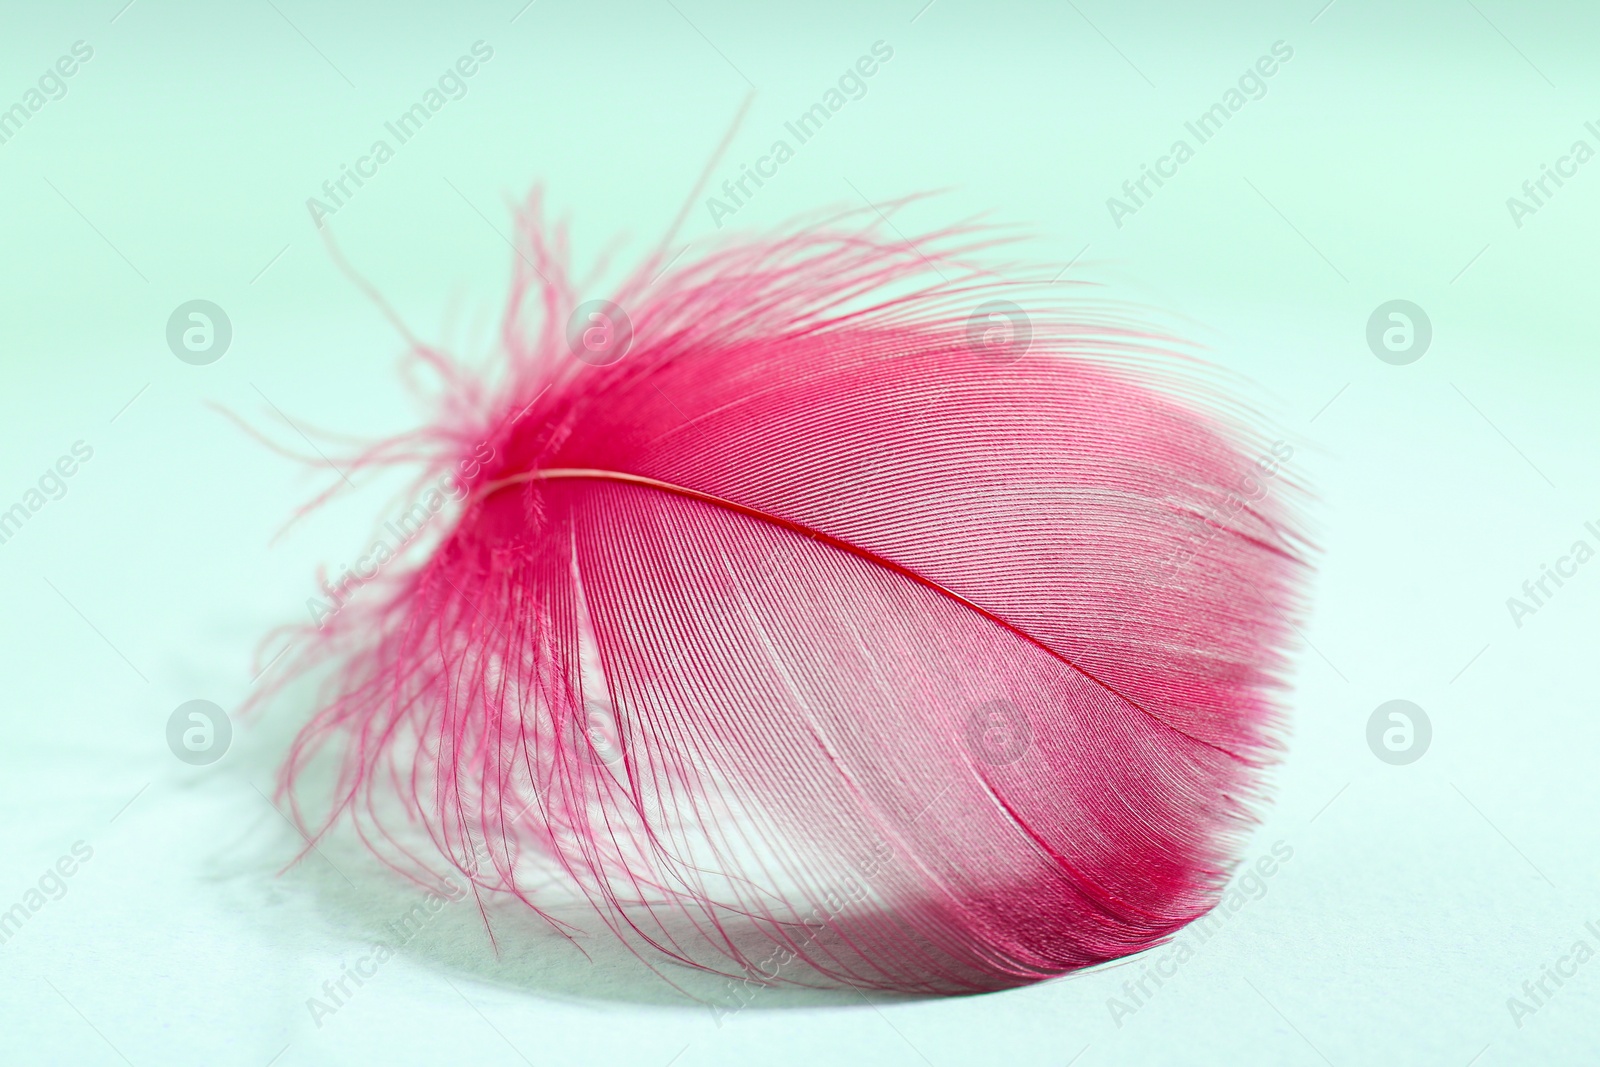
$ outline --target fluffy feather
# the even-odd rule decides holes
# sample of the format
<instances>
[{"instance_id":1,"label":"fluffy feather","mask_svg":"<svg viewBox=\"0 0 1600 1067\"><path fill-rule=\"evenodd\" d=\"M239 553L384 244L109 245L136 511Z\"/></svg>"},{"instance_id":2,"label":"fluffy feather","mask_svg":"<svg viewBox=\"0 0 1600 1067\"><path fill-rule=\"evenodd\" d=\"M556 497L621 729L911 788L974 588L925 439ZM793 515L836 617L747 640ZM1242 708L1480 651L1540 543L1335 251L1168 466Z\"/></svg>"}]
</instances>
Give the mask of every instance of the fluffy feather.
<instances>
[{"instance_id":1,"label":"fluffy feather","mask_svg":"<svg viewBox=\"0 0 1600 1067\"><path fill-rule=\"evenodd\" d=\"M581 292L568 278L565 235L548 236L535 199L521 217L522 245L493 385L422 349L448 382L437 427L373 457L432 445L440 471L465 458L465 502L430 555L318 631L314 654L344 662L328 701L299 736L282 779L300 814L308 765L326 751L342 768L313 831L346 817L394 865L464 873L483 892L512 894L570 932L569 899L645 957L762 979L948 994L1018 985L1138 951L1164 939L1215 905L1277 743L1273 697L1304 565L1281 459L1177 346L1073 283L1016 285L971 265L997 242L986 231L950 230L906 242L856 214L760 239L740 239L670 270L654 255L614 294L633 320L632 348L610 366L575 359L566 332ZM1032 343L989 345L973 309L998 297L1027 307ZM414 827L429 834L443 864L403 844Z\"/></svg>"}]
</instances>

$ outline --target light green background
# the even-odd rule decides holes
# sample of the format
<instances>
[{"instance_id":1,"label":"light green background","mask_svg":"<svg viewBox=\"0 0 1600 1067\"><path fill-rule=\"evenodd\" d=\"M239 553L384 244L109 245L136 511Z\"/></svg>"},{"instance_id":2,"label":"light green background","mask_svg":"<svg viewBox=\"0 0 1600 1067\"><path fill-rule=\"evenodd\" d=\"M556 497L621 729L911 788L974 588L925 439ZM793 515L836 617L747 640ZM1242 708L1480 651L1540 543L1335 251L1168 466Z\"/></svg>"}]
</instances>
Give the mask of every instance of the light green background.
<instances>
[{"instance_id":1,"label":"light green background","mask_svg":"<svg viewBox=\"0 0 1600 1067\"><path fill-rule=\"evenodd\" d=\"M80 39L95 55L0 151L0 506L8 506L80 438L95 456L0 552L5 741L0 747L0 909L81 838L95 855L0 951L0 1061L8 1063L338 1063L921 1064L1322 1063L1585 1063L1600 1059L1600 963L1589 963L1519 1029L1505 1003L1599 919L1594 658L1600 567L1586 568L1519 629L1504 602L1600 516L1594 322L1600 162L1591 162L1519 229L1505 203L1599 118L1600 10L1576 3L1062 3L732 4L728 2L364 4L109 2L5 7L0 17L0 108ZM718 1027L710 1017L532 940L490 964L476 916L451 914L318 1030L304 1002L412 899L347 857L353 888L316 858L277 877L297 842L262 798L301 690L280 717L241 726L225 761L201 770L174 761L162 736L171 709L200 696L232 709L252 691L251 653L268 627L302 618L316 563L345 564L392 502L371 486L269 544L290 511L332 477L290 465L241 435L210 406L226 407L300 448L275 407L300 422L360 434L400 431L417 420L394 371L404 346L329 260L304 203L480 38L495 57L333 220L340 245L422 336L482 355L509 275L509 203L541 181L587 256L621 233L641 252L667 225L752 84L758 95L716 179L751 161L878 39L895 55L734 220L758 229L816 209L944 189L896 220L907 235L982 212L1035 234L1021 253L1156 309L1241 374L1296 448L1292 469L1315 487L1320 567L1294 681L1291 746L1251 859L1283 839L1295 856L1147 1005L1118 1025L1106 1007L1139 962L1001 995L920 1003L808 1004L775 996ZM1280 39L1295 55L1153 200L1118 229L1104 203ZM1417 701L1433 719L1433 748L1413 766L1387 767L1365 748L1367 715L1392 697ZM166 316L194 297L226 308L236 339L220 363L193 368L165 349ZM1393 297L1425 308L1435 340L1419 363L1389 367L1365 348L1367 315ZM717 231L698 205L683 232L690 256Z\"/></svg>"}]
</instances>

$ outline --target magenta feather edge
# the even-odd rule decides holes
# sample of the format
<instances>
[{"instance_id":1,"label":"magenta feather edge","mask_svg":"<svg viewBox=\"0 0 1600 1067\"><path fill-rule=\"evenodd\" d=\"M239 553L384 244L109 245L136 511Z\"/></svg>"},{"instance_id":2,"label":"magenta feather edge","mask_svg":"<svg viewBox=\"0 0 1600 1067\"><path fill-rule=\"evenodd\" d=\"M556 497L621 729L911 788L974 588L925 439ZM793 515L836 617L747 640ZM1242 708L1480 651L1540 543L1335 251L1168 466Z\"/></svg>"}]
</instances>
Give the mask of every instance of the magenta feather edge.
<instances>
[{"instance_id":1,"label":"magenta feather edge","mask_svg":"<svg viewBox=\"0 0 1600 1067\"><path fill-rule=\"evenodd\" d=\"M420 343L414 355L444 378L436 425L349 458L374 465L424 459L425 481L453 480L463 491L425 557L397 564L309 637L290 678L321 662L339 665L283 766L280 789L313 839L348 821L387 864L426 884L465 881L480 898L514 897L564 933L614 934L643 959L780 983L946 994L1015 987L1158 945L1216 905L1265 794L1263 775L1283 746L1277 697L1310 552L1294 513L1301 492L1254 413L1230 401L1204 363L1080 281L1014 283L979 261L1008 240L989 228L958 227L904 241L884 214L850 211L669 263L660 248L611 297L626 313L615 360L578 358L569 324L585 287L570 280L565 227L546 227L537 193L522 210L515 276L494 367L481 376ZM995 344L981 307L1025 308Z\"/></svg>"}]
</instances>

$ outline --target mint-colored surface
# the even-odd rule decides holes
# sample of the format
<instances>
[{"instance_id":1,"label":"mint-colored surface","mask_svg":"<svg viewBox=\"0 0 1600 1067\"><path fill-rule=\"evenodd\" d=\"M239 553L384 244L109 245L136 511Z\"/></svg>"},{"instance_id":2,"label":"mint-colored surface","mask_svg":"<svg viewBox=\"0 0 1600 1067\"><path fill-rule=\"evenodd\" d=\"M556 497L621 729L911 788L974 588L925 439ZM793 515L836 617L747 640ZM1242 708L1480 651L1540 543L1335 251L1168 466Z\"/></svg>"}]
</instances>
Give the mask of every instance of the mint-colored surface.
<instances>
[{"instance_id":1,"label":"mint-colored surface","mask_svg":"<svg viewBox=\"0 0 1600 1067\"><path fill-rule=\"evenodd\" d=\"M1506 605L1600 527L1594 306L1600 219L1600 141L1600 10L1574 3L1107 4L735 4L720 2L379 4L108 2L8 6L0 17L0 110L21 104L0 151L0 508L41 503L0 547L1 911L21 903L27 917L0 947L0 1062L23 1064L489 1063L1047 1065L1077 1064L1583 1064L1600 1058L1600 962L1576 963L1575 942L1600 952L1594 656L1600 563L1584 563L1530 615ZM732 178L787 135L795 152L724 224L764 228L818 208L947 188L895 220L908 235L980 212L1037 234L1018 254L1107 284L1110 295L1154 307L1246 379L1296 451L1288 467L1315 488L1320 565L1290 693L1291 744L1247 861L1292 848L1206 941L1013 993L946 1001L851 1003L767 995L731 1018L673 1001L601 951L594 964L522 926L495 963L471 907L446 906L334 1014L314 1021L307 1004L420 899L340 851L277 874L298 843L263 797L303 687L263 723L236 722L231 751L209 768L175 760L164 734L174 708L199 698L233 709L251 692L255 642L276 623L304 620L317 563L347 564L399 502L375 482L271 541L294 508L337 476L277 459L212 410L217 404L303 448L283 419L360 434L396 432L417 419L394 369L403 344L332 262L305 204L350 165L373 173L328 219L341 247L419 334L475 356L487 351L509 271L509 201L542 180L583 256L623 233L643 251L669 222L752 83L759 92L714 181ZM1390 766L1367 749L1368 716L1392 699L1413 700L1431 719L1432 747L1415 764ZM234 334L224 358L200 367L174 358L165 335L174 308L199 298L225 309ZM1391 366L1367 348L1367 317L1396 298L1425 309L1433 340L1420 361ZM803 145L785 130L881 40L893 53ZM492 53L403 145L385 130L481 40ZM1186 130L1280 43L1281 58L1204 144ZM1571 972L1534 1013L1514 1018L1506 1002L1557 964ZM1147 165L1176 171L1129 213L1107 206ZM1507 206L1547 166L1569 172L1534 212ZM1168 974L1129 1014L1109 1003L1148 966ZM717 233L712 210L697 203L681 236L693 246ZM46 74L81 41L93 54L59 82ZM393 156L361 163L387 135Z\"/></svg>"}]
</instances>

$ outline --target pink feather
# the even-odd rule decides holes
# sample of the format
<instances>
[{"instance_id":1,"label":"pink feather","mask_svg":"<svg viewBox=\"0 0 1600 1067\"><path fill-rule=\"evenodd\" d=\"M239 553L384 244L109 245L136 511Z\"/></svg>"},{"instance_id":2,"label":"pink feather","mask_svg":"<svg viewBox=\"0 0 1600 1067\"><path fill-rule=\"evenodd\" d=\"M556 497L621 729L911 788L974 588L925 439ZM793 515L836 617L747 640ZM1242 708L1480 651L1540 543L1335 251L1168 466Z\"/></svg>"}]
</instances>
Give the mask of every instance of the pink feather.
<instances>
[{"instance_id":1,"label":"pink feather","mask_svg":"<svg viewBox=\"0 0 1600 1067\"><path fill-rule=\"evenodd\" d=\"M503 367L492 387L426 348L420 355L448 378L439 427L374 451L377 459L436 445L436 469L461 471L464 502L430 555L318 631L315 653L344 661L329 701L302 732L282 772L298 814L312 758L329 750L342 767L317 829L347 816L391 864L467 876L480 892L512 894L569 933L571 900L644 957L766 980L949 994L1019 985L1152 947L1216 905L1277 747L1274 700L1304 564L1276 455L1176 345L1071 283L1015 285L971 265L996 239L956 229L906 242L851 214L761 240L742 239L669 270L655 254L613 296L632 318L631 347L606 366L575 357L567 323L581 296L567 275L565 234L546 235L536 199L522 217L523 250L502 332ZM989 345L974 309L995 298L1026 305L1032 342ZM405 833L420 826L441 858L416 857Z\"/></svg>"}]
</instances>

